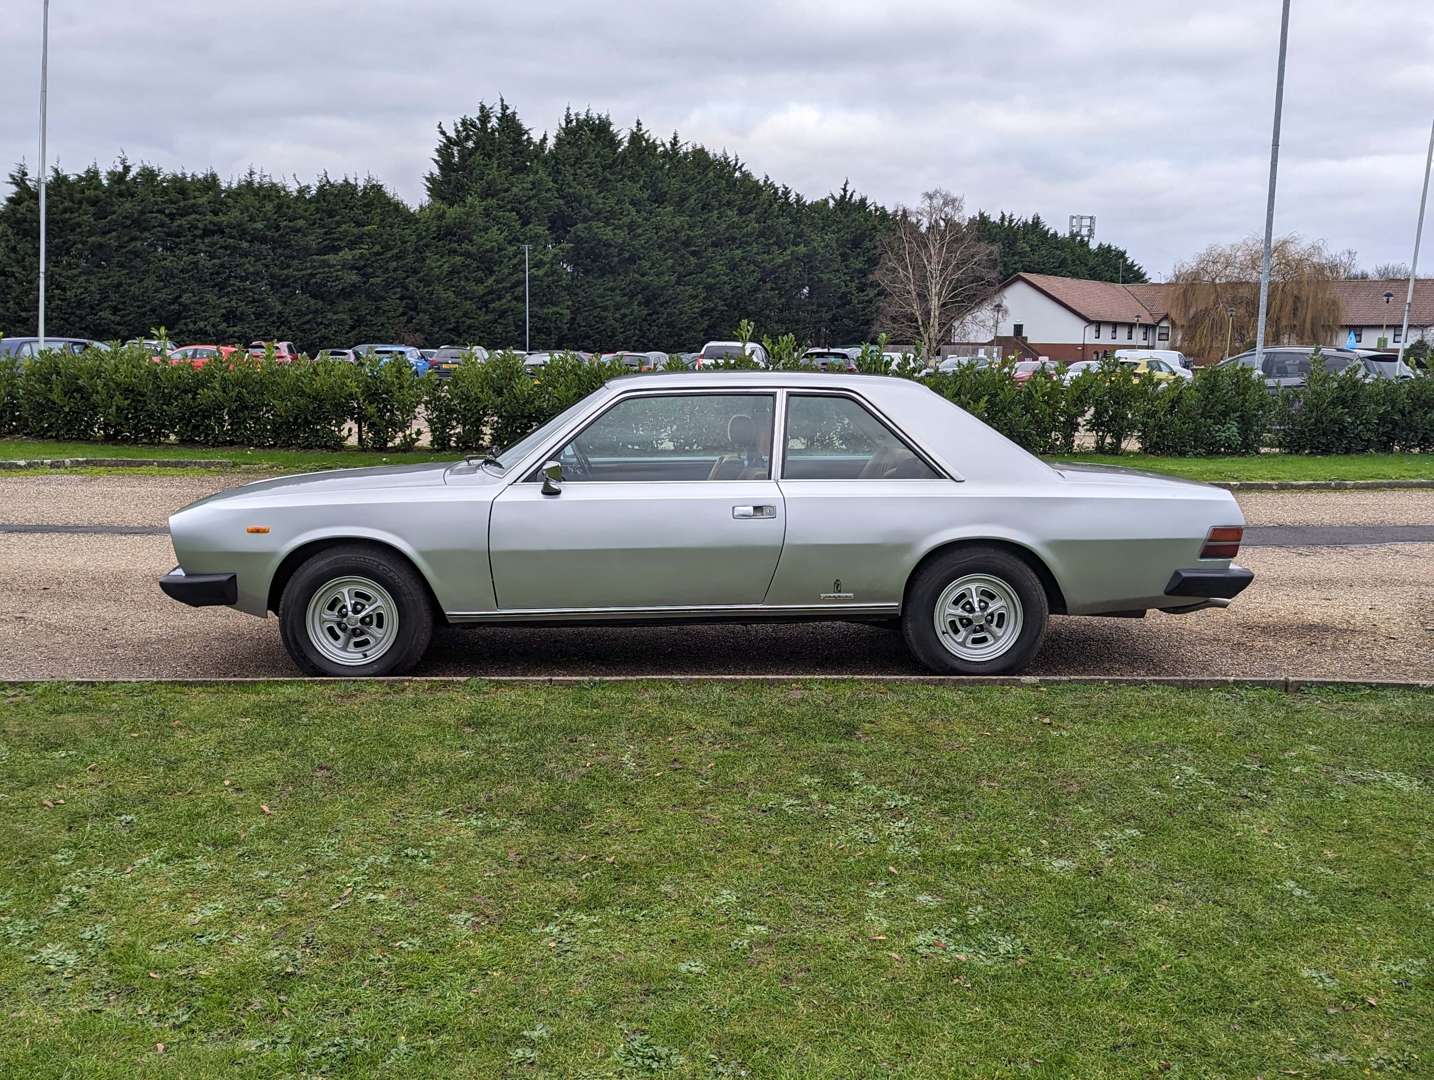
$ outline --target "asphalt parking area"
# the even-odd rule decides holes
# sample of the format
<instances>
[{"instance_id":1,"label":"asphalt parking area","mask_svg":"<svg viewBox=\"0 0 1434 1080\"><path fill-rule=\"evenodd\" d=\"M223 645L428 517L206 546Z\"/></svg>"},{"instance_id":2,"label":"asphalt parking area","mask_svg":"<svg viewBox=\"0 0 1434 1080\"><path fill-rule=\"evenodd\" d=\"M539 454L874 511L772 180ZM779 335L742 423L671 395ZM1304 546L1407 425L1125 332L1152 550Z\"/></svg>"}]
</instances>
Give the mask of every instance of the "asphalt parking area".
<instances>
[{"instance_id":1,"label":"asphalt parking area","mask_svg":"<svg viewBox=\"0 0 1434 1080\"><path fill-rule=\"evenodd\" d=\"M1256 583L1228 610L1130 620L1055 617L1032 675L1079 675L1427 678L1434 665L1434 499L1430 491L1362 491L1321 493L1250 493L1240 497L1248 519L1266 538L1247 547L1239 560L1256 571ZM294 674L272 619L260 620L225 609L189 609L164 598L155 582L174 562L162 525L170 510L236 481L232 477L42 476L0 477L0 523L73 528L0 532L0 678L261 676ZM485 628L440 630L420 675L919 674L896 632L861 625L816 623L632 628Z\"/></svg>"}]
</instances>

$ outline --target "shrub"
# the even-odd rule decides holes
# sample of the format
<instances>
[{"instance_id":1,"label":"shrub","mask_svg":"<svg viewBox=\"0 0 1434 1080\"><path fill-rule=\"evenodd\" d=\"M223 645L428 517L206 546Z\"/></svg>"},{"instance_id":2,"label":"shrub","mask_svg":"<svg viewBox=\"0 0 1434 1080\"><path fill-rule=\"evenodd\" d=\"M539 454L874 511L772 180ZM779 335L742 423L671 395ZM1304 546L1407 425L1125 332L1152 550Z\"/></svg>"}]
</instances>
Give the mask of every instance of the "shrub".
<instances>
[{"instance_id":1,"label":"shrub","mask_svg":"<svg viewBox=\"0 0 1434 1080\"><path fill-rule=\"evenodd\" d=\"M1310 454L1361 453L1375 449L1379 439L1378 407L1389 404L1376 384L1365 383L1357 372L1350 370L1331 375L1319 364L1315 364L1305 387L1280 392L1275 409L1276 443L1285 452Z\"/></svg>"},{"instance_id":2,"label":"shrub","mask_svg":"<svg viewBox=\"0 0 1434 1080\"><path fill-rule=\"evenodd\" d=\"M375 356L368 356L354 366L355 375L351 405L356 421L359 446L374 449L384 449L394 446L406 449L416 444L420 434L416 428L419 406L423 398L423 381L409 363L397 357L386 362Z\"/></svg>"},{"instance_id":3,"label":"shrub","mask_svg":"<svg viewBox=\"0 0 1434 1080\"><path fill-rule=\"evenodd\" d=\"M20 433L24 430L24 414L21 407L21 366L18 357L0 356L0 437Z\"/></svg>"},{"instance_id":4,"label":"shrub","mask_svg":"<svg viewBox=\"0 0 1434 1080\"><path fill-rule=\"evenodd\" d=\"M1142 449L1149 454L1184 456L1241 454L1257 454L1262 444L1272 403L1260 376L1238 365L1200 370L1193 380L1167 384L1146 402L1140 424L1139 437Z\"/></svg>"}]
</instances>

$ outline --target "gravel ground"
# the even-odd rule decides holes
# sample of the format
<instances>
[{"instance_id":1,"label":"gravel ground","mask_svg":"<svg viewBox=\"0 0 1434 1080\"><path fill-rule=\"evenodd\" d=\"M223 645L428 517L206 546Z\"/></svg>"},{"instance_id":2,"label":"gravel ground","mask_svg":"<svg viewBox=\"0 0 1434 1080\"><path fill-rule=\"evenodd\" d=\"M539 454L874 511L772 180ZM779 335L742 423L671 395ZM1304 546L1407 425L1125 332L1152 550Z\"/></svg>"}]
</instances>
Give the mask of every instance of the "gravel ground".
<instances>
[{"instance_id":1,"label":"gravel ground","mask_svg":"<svg viewBox=\"0 0 1434 1080\"><path fill-rule=\"evenodd\" d=\"M1056 618L1030 674L1427 678L1434 665L1434 543L1341 548L1250 548L1239 560L1256 571L1256 583L1229 608L1180 617L1155 614L1143 620ZM174 561L165 536L0 535L0 678L293 675L273 620L259 620L225 609L189 609L164 598L154 582ZM509 675L660 674L919 673L896 633L858 625L821 623L793 625L540 629L441 629L420 674ZM77 524L161 524L172 509L235 482L233 477L89 477L44 475L0 479L0 521ZM1253 524L1425 524L1434 522L1434 491L1249 493L1239 498Z\"/></svg>"}]
</instances>

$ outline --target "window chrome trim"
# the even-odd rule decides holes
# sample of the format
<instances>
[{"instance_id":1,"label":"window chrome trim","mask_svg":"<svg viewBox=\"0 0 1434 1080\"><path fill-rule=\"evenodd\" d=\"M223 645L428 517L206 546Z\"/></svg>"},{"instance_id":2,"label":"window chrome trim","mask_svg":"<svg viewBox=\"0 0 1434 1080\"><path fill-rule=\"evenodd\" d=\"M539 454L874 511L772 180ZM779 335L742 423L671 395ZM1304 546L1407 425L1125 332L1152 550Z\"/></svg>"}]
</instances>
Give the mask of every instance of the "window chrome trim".
<instances>
[{"instance_id":1,"label":"window chrome trim","mask_svg":"<svg viewBox=\"0 0 1434 1080\"><path fill-rule=\"evenodd\" d=\"M800 483L897 482L916 483L928 483L934 480L947 480L964 483L964 476L941 465L928 454L878 407L863 395L843 387L803 389L784 388L781 411L783 439L780 445L781 457L780 463L774 460L774 475L779 482ZM905 478L899 481L882 478L788 478L783 475L787 450L785 436L786 420L790 399L794 396L827 396L848 398L864 408L915 456L929 467L937 475L930 478Z\"/></svg>"},{"instance_id":2,"label":"window chrome trim","mask_svg":"<svg viewBox=\"0 0 1434 1080\"><path fill-rule=\"evenodd\" d=\"M770 476L744 482L770 483L776 480L775 452L782 387L705 387L676 390L657 387L631 390L619 393L599 411L589 414L540 454L531 459L539 462L557 458L563 449L616 407L632 399L646 397L737 396L765 395L773 399L773 446L768 454ZM633 480L571 481L577 483L669 484L678 483L723 483L737 481L678 480L634 479ZM532 467L525 462L525 468L509 483L535 483Z\"/></svg>"}]
</instances>

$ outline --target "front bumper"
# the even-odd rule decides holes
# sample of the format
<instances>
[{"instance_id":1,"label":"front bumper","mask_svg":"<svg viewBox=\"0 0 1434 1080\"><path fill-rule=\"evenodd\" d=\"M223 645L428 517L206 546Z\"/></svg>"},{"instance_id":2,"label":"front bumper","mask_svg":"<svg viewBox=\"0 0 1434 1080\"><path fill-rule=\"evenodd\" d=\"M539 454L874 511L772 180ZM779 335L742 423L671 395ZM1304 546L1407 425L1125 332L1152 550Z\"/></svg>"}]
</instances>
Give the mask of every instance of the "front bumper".
<instances>
[{"instance_id":1,"label":"front bumper","mask_svg":"<svg viewBox=\"0 0 1434 1080\"><path fill-rule=\"evenodd\" d=\"M1253 580L1253 572L1243 567L1232 565L1224 569L1180 569L1175 571L1165 589L1165 594L1171 596L1229 600L1244 590Z\"/></svg>"},{"instance_id":2,"label":"front bumper","mask_svg":"<svg viewBox=\"0 0 1434 1080\"><path fill-rule=\"evenodd\" d=\"M180 566L160 579L160 587L166 595L190 606L231 606L236 604L238 596L237 577L236 573L214 573L187 575Z\"/></svg>"}]
</instances>

